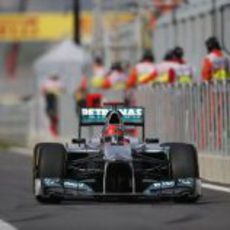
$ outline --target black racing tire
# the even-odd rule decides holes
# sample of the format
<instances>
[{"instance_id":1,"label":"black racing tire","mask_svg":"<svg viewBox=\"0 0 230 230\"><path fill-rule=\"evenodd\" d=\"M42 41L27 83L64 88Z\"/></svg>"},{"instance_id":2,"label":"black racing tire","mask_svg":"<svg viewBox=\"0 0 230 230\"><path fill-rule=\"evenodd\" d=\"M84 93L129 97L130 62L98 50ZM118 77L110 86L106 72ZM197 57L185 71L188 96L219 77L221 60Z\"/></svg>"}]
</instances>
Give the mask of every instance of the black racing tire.
<instances>
[{"instance_id":1,"label":"black racing tire","mask_svg":"<svg viewBox=\"0 0 230 230\"><path fill-rule=\"evenodd\" d=\"M187 178L199 178L199 171L198 160L197 151L195 147L191 144L181 143L165 143L161 146L166 146L170 148L169 152L170 166L170 179ZM176 198L175 199L176 202L195 202L198 200L199 196L185 196Z\"/></svg>"},{"instance_id":2,"label":"black racing tire","mask_svg":"<svg viewBox=\"0 0 230 230\"><path fill-rule=\"evenodd\" d=\"M41 147L47 144L50 144L48 143L39 143L35 145L33 152L33 160L32 175L33 180L32 185L33 193L35 193L35 183L34 183L36 178L38 178L38 166L39 164L38 159L40 158L38 158L40 150Z\"/></svg>"},{"instance_id":3,"label":"black racing tire","mask_svg":"<svg viewBox=\"0 0 230 230\"><path fill-rule=\"evenodd\" d=\"M39 163L38 162L38 158L40 150L40 148L47 144L50 144L48 143L37 143L39 144L35 145L33 152L33 170L32 168L33 172L33 179L38 178L38 167Z\"/></svg>"},{"instance_id":4,"label":"black racing tire","mask_svg":"<svg viewBox=\"0 0 230 230\"><path fill-rule=\"evenodd\" d=\"M39 149L39 159L38 174L39 178L51 177L56 178L64 178L65 174L65 165L66 153L65 149L63 145L58 143L44 143Z\"/></svg>"},{"instance_id":5,"label":"black racing tire","mask_svg":"<svg viewBox=\"0 0 230 230\"><path fill-rule=\"evenodd\" d=\"M42 179L43 178L59 178L61 179L65 177L65 169L66 153L65 149L63 145L58 143L41 143L37 145L36 145L34 149L33 171L33 185L35 179L38 178ZM44 203L57 203L61 201L61 197L57 197L53 196L48 198L40 196L36 196L36 198L39 202Z\"/></svg>"}]
</instances>

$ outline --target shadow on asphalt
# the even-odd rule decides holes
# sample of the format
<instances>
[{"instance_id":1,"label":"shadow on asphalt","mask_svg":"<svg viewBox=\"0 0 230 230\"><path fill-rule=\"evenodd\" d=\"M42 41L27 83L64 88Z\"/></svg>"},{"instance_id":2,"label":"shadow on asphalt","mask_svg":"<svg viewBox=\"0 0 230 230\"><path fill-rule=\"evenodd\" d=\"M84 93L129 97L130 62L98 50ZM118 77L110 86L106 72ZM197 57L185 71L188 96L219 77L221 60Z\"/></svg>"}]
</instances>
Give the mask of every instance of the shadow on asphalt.
<instances>
[{"instance_id":1,"label":"shadow on asphalt","mask_svg":"<svg viewBox=\"0 0 230 230\"><path fill-rule=\"evenodd\" d=\"M65 200L58 204L42 204L40 205L51 206L65 206L84 205L99 205L97 206L104 205L155 205L178 205L182 206L184 205L189 206L187 205L196 206L206 206L215 204L230 204L230 199L226 197L226 200L225 197L201 197L198 201L193 203L185 202L176 202L172 199L145 199L115 198L96 198L98 199L89 198L70 200Z\"/></svg>"},{"instance_id":2,"label":"shadow on asphalt","mask_svg":"<svg viewBox=\"0 0 230 230\"><path fill-rule=\"evenodd\" d=\"M95 199L86 199L70 200L66 200L62 202L59 204L57 204L62 206L81 205L125 205L155 205L153 204L162 205L167 205L186 204L184 203L177 203L175 202L171 199L137 199L117 198L103 198L97 199L99 198ZM187 205L193 205L200 204L200 202L197 202L197 203L190 204L192 203L187 203Z\"/></svg>"}]
</instances>

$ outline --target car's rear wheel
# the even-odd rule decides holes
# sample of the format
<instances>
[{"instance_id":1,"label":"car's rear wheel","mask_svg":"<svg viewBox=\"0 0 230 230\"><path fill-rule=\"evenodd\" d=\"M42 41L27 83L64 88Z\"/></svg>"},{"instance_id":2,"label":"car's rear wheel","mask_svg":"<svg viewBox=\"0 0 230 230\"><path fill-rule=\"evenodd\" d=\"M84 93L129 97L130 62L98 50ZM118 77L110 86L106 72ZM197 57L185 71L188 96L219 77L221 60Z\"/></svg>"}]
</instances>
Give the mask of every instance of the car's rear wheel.
<instances>
[{"instance_id":1,"label":"car's rear wheel","mask_svg":"<svg viewBox=\"0 0 230 230\"><path fill-rule=\"evenodd\" d=\"M33 171L33 179L34 191L36 198L39 202L46 203L57 203L61 201L63 199L60 197L54 196L50 196L48 197L42 195L44 194L39 194L35 191L36 189L36 182L35 184L36 179L51 178L60 178L60 179L64 178L65 174L65 166L66 152L64 147L62 144L54 143L41 143L37 145L36 145L34 149Z\"/></svg>"},{"instance_id":2,"label":"car's rear wheel","mask_svg":"<svg viewBox=\"0 0 230 230\"><path fill-rule=\"evenodd\" d=\"M198 159L196 148L192 145L191 144L179 143L166 143L162 145L171 148L169 149L170 163L170 177L173 179L194 178L199 178L199 174ZM194 194L194 196L187 196L187 195L175 198L175 201L180 202L194 202L198 200L199 196L200 195Z\"/></svg>"}]
</instances>

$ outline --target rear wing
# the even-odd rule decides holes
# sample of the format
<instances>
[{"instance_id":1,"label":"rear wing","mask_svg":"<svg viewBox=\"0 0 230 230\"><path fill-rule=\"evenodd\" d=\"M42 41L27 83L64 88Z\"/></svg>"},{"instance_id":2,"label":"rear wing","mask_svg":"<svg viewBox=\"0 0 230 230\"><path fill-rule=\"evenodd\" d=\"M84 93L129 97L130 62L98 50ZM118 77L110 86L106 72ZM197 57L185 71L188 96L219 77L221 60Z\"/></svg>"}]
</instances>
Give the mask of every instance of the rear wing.
<instances>
[{"instance_id":1,"label":"rear wing","mask_svg":"<svg viewBox=\"0 0 230 230\"><path fill-rule=\"evenodd\" d=\"M122 123L125 125L134 126L143 128L143 132L144 134L145 119L144 108L142 107L128 107L110 106L112 107L94 108L81 108L79 120L79 137L81 137L81 127L84 126L102 126L106 124L107 120L107 115L112 111L118 111L121 113Z\"/></svg>"},{"instance_id":2,"label":"rear wing","mask_svg":"<svg viewBox=\"0 0 230 230\"><path fill-rule=\"evenodd\" d=\"M122 116L122 120L123 124L127 125L138 126L142 126L144 122L144 109L139 107L134 107L130 108L115 108L117 109L111 108L83 108L81 109L80 118L80 125L83 126L96 126L105 125L107 120L107 114L112 111L116 111L115 110L120 112Z\"/></svg>"}]
</instances>

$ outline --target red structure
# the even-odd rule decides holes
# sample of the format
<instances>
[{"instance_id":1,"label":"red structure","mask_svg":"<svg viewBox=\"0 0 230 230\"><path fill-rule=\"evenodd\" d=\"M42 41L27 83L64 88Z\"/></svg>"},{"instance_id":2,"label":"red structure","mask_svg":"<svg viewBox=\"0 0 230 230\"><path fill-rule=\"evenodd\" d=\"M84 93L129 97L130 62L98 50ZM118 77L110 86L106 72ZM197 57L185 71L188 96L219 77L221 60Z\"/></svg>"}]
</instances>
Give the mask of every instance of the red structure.
<instances>
[{"instance_id":1,"label":"red structure","mask_svg":"<svg viewBox=\"0 0 230 230\"><path fill-rule=\"evenodd\" d=\"M102 103L102 94L98 93L93 93L95 94L88 94L87 96L87 100L86 98L87 102L87 107L91 107L96 108L101 107Z\"/></svg>"}]
</instances>

